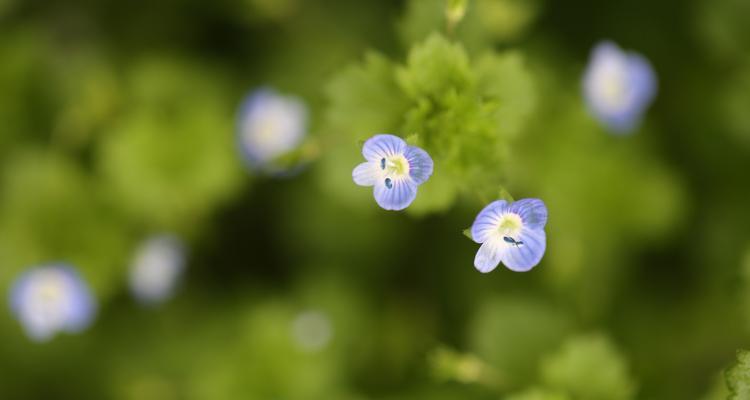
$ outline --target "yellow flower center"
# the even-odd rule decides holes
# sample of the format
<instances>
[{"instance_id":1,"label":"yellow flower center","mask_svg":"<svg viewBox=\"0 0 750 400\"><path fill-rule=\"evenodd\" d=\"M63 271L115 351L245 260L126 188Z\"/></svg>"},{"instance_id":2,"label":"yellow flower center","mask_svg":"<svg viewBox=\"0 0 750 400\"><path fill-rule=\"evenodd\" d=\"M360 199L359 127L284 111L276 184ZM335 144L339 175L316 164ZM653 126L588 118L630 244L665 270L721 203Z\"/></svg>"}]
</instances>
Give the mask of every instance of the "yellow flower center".
<instances>
[{"instance_id":1,"label":"yellow flower center","mask_svg":"<svg viewBox=\"0 0 750 400\"><path fill-rule=\"evenodd\" d=\"M395 155L384 158L381 162L381 167L384 171L387 177L401 177L405 176L409 174L410 167L407 159L402 155Z\"/></svg>"},{"instance_id":2,"label":"yellow flower center","mask_svg":"<svg viewBox=\"0 0 750 400\"><path fill-rule=\"evenodd\" d=\"M521 218L518 214L512 213L505 213L501 218L498 225L498 230L500 234L504 237L510 237L515 239L520 232L523 225Z\"/></svg>"}]
</instances>

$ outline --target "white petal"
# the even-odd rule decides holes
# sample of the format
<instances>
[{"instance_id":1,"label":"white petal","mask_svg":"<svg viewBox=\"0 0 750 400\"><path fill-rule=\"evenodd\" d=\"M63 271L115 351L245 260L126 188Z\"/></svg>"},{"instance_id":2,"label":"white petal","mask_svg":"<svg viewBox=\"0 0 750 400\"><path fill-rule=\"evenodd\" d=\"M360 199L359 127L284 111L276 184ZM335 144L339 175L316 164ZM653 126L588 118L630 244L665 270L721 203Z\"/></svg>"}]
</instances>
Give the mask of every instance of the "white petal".
<instances>
[{"instance_id":1,"label":"white petal","mask_svg":"<svg viewBox=\"0 0 750 400\"><path fill-rule=\"evenodd\" d=\"M499 263L506 250L506 247L502 245L499 239L495 238L491 238L484 242L476 254L474 262L475 268L482 273L488 273L495 269Z\"/></svg>"},{"instance_id":2,"label":"white petal","mask_svg":"<svg viewBox=\"0 0 750 400\"><path fill-rule=\"evenodd\" d=\"M360 164L353 170L352 175L354 181L357 185L364 186L374 186L380 175L380 170L376 162L365 162Z\"/></svg>"}]
</instances>

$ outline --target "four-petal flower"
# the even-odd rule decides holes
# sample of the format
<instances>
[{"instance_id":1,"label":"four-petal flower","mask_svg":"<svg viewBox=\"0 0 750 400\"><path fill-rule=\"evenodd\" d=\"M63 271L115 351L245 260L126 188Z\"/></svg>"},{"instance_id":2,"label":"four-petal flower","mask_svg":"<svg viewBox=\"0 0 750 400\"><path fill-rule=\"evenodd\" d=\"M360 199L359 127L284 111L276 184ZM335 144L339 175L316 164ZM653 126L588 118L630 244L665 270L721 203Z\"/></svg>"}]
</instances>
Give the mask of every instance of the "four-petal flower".
<instances>
[{"instance_id":1,"label":"four-petal flower","mask_svg":"<svg viewBox=\"0 0 750 400\"><path fill-rule=\"evenodd\" d=\"M275 169L273 162L279 157L297 148L304 138L307 132L307 108L302 100L293 96L284 96L269 88L263 88L255 91L247 97L241 106L238 124L238 144L243 156L249 167L256 169Z\"/></svg>"},{"instance_id":2,"label":"four-petal flower","mask_svg":"<svg viewBox=\"0 0 750 400\"><path fill-rule=\"evenodd\" d=\"M597 119L614 131L624 133L633 130L639 123L643 113L653 100L656 94L657 84L656 78L650 63L642 55L632 52L625 52L612 42L605 41L600 43L593 49L589 63L583 77L583 92L588 107Z\"/></svg>"},{"instance_id":3,"label":"four-petal flower","mask_svg":"<svg viewBox=\"0 0 750 400\"><path fill-rule=\"evenodd\" d=\"M367 140L364 145L362 152L364 157L367 161L355 167L352 174L354 182L361 186L374 186L374 198L379 206L387 210L403 210L411 204L416 196L418 186L428 180L433 171L433 161L426 151L414 146L410 146L402 139L396 136L388 134L378 134Z\"/></svg>"},{"instance_id":4,"label":"four-petal flower","mask_svg":"<svg viewBox=\"0 0 750 400\"><path fill-rule=\"evenodd\" d=\"M493 271L501 261L510 270L521 272L530 270L540 262L546 249L546 235L544 229L547 219L547 209L544 203L538 199L523 199L510 204L503 200L494 201L484 208L477 216L471 228L472 239L477 243L482 244L476 255L474 263L476 269L483 273Z\"/></svg>"},{"instance_id":5,"label":"four-petal flower","mask_svg":"<svg viewBox=\"0 0 750 400\"><path fill-rule=\"evenodd\" d=\"M137 300L147 304L153 304L161 302L167 299L172 295L185 268L186 260L186 249L181 240L174 236L165 234L150 237L138 248L130 268L130 288Z\"/></svg>"},{"instance_id":6,"label":"four-petal flower","mask_svg":"<svg viewBox=\"0 0 750 400\"><path fill-rule=\"evenodd\" d=\"M59 331L72 332L78 332L86 328L91 322L96 311L96 307L87 285L73 268L59 264L52 264L31 269L22 274L13 285L10 296L11 309L22 325L31 339L37 341L48 341Z\"/></svg>"}]
</instances>

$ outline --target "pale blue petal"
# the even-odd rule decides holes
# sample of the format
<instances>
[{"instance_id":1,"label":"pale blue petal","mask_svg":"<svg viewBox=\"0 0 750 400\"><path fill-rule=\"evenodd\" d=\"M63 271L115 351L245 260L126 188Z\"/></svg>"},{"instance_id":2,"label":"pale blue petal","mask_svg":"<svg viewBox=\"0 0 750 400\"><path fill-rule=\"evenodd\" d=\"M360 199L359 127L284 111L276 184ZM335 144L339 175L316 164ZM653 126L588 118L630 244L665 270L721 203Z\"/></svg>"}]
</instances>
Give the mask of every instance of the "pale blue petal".
<instances>
[{"instance_id":1,"label":"pale blue petal","mask_svg":"<svg viewBox=\"0 0 750 400\"><path fill-rule=\"evenodd\" d=\"M31 279L33 270L27 270L20 275L13 283L10 293L10 301L11 311L17 316L20 314L23 301L30 284L34 281Z\"/></svg>"},{"instance_id":2,"label":"pale blue petal","mask_svg":"<svg viewBox=\"0 0 750 400\"><path fill-rule=\"evenodd\" d=\"M604 40L597 43L592 52L592 59L594 63L599 63L609 59L621 59L624 63L625 55L621 48L616 44L609 40Z\"/></svg>"},{"instance_id":3,"label":"pale blue petal","mask_svg":"<svg viewBox=\"0 0 750 400\"><path fill-rule=\"evenodd\" d=\"M508 208L509 211L519 215L521 218L524 226L533 229L542 229L545 225L547 221L548 213L547 209L543 201L539 199L522 199L511 204Z\"/></svg>"},{"instance_id":4,"label":"pale blue petal","mask_svg":"<svg viewBox=\"0 0 750 400\"><path fill-rule=\"evenodd\" d=\"M273 162L278 157L295 149L306 135L308 115L307 108L302 100L293 96L284 96L270 88L261 88L248 95L240 107L237 125L237 143L244 161L252 169L274 169Z\"/></svg>"},{"instance_id":5,"label":"pale blue petal","mask_svg":"<svg viewBox=\"0 0 750 400\"><path fill-rule=\"evenodd\" d=\"M505 200L497 200L486 206L477 216L471 228L471 235L473 240L477 243L483 243L491 237L490 235L497 227L502 214L506 211L507 203Z\"/></svg>"},{"instance_id":6,"label":"pale blue petal","mask_svg":"<svg viewBox=\"0 0 750 400\"><path fill-rule=\"evenodd\" d=\"M474 264L475 267L479 272L486 273L490 272L496 268L504 254L509 250L496 238L491 238L483 243L477 252L475 257Z\"/></svg>"},{"instance_id":7,"label":"pale blue petal","mask_svg":"<svg viewBox=\"0 0 750 400\"><path fill-rule=\"evenodd\" d=\"M88 327L93 319L96 309L95 303L87 285L81 278L76 271L69 267L61 267L61 270L65 272L69 294L69 298L67 306L67 317L64 329L70 332L78 332Z\"/></svg>"},{"instance_id":8,"label":"pale blue petal","mask_svg":"<svg viewBox=\"0 0 750 400\"><path fill-rule=\"evenodd\" d=\"M368 161L358 165L353 171L352 174L353 179L356 184L362 186L375 186L376 180L380 177L379 166L374 162Z\"/></svg>"},{"instance_id":9,"label":"pale blue petal","mask_svg":"<svg viewBox=\"0 0 750 400\"><path fill-rule=\"evenodd\" d=\"M16 281L11 292L11 308L31 339L38 341L45 341L50 339L59 331L78 332L87 327L93 319L96 310L96 306L87 285L73 268L63 264L52 264L52 265L29 269L20 276ZM61 292L61 296L57 302L49 305L44 309L33 308L33 302L38 301L36 289L40 283L55 278Z\"/></svg>"},{"instance_id":10,"label":"pale blue petal","mask_svg":"<svg viewBox=\"0 0 750 400\"><path fill-rule=\"evenodd\" d=\"M407 146L406 150L404 154L405 157L409 163L409 175L417 185L424 183L433 174L433 161L427 152L420 148L413 146Z\"/></svg>"},{"instance_id":11,"label":"pale blue petal","mask_svg":"<svg viewBox=\"0 0 750 400\"><path fill-rule=\"evenodd\" d=\"M374 187L374 197L379 206L387 210L402 210L409 206L416 197L417 187L410 178L393 180L389 189L384 182L378 181Z\"/></svg>"},{"instance_id":12,"label":"pale blue petal","mask_svg":"<svg viewBox=\"0 0 750 400\"><path fill-rule=\"evenodd\" d=\"M592 52L592 56L584 76L584 93L587 104L593 115L608 127L615 133L628 133L638 126L644 113L655 97L657 86L656 76L650 64L644 57L637 53L623 51L614 43L606 41L597 45ZM615 108L600 97L598 86L602 84L596 77L607 68L618 68L621 72L619 83L624 86L621 101Z\"/></svg>"},{"instance_id":13,"label":"pale blue petal","mask_svg":"<svg viewBox=\"0 0 750 400\"><path fill-rule=\"evenodd\" d=\"M502 256L502 262L508 269L519 272L524 272L530 270L540 262L546 250L546 235L543 229L532 229L524 228L516 240L524 243L519 246L506 244L506 250Z\"/></svg>"},{"instance_id":14,"label":"pale blue petal","mask_svg":"<svg viewBox=\"0 0 750 400\"><path fill-rule=\"evenodd\" d=\"M636 53L631 53L628 57L628 64L630 85L634 93L634 105L640 114L651 102L656 95L657 87L657 81L656 76L650 63L642 56Z\"/></svg>"},{"instance_id":15,"label":"pale blue petal","mask_svg":"<svg viewBox=\"0 0 750 400\"><path fill-rule=\"evenodd\" d=\"M365 142L362 151L362 153L366 160L370 161L379 162L383 158L394 155L403 154L406 150L407 146L404 140L396 136L388 134L379 134L372 137Z\"/></svg>"}]
</instances>

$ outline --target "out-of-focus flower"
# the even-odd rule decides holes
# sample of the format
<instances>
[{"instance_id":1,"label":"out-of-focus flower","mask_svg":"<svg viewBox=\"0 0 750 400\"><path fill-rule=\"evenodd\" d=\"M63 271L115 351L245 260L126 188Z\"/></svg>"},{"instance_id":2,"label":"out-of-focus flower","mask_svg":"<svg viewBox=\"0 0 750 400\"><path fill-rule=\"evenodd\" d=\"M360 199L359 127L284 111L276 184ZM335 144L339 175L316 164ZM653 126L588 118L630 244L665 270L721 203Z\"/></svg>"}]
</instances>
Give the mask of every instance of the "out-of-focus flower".
<instances>
[{"instance_id":1,"label":"out-of-focus flower","mask_svg":"<svg viewBox=\"0 0 750 400\"><path fill-rule=\"evenodd\" d=\"M540 262L546 249L546 235L544 230L548 213L545 205L540 199L523 199L509 204L503 200L494 201L484 208L477 216L471 228L471 235L474 242L483 244L476 255L474 262L475 267L482 273L487 273L495 269L501 261L510 270L521 272L530 270Z\"/></svg>"},{"instance_id":2,"label":"out-of-focus flower","mask_svg":"<svg viewBox=\"0 0 750 400\"><path fill-rule=\"evenodd\" d=\"M367 140L364 145L362 152L364 157L367 161L358 165L353 171L352 175L355 183L361 186L374 186L374 198L379 206L387 210L403 210L411 204L416 196L418 186L428 180L433 171L433 161L427 152L417 147L407 145L404 140L396 136L388 134L378 134Z\"/></svg>"},{"instance_id":3,"label":"out-of-focus flower","mask_svg":"<svg viewBox=\"0 0 750 400\"><path fill-rule=\"evenodd\" d=\"M50 264L31 269L25 272L17 279L12 288L10 296L11 309L31 339L40 342L49 340L58 332L67 332L74 333L82 331L89 326L96 312L96 307L87 285L73 268L63 264Z\"/></svg>"},{"instance_id":4,"label":"out-of-focus flower","mask_svg":"<svg viewBox=\"0 0 750 400\"><path fill-rule=\"evenodd\" d=\"M135 297L140 301L146 303L158 303L167 299L172 295L178 281L184 270L186 260L184 244L177 238L166 234L149 238L138 248L130 268L130 287Z\"/></svg>"},{"instance_id":5,"label":"out-of-focus flower","mask_svg":"<svg viewBox=\"0 0 750 400\"><path fill-rule=\"evenodd\" d=\"M307 108L300 98L289 96L282 96L274 90L269 88L264 88L255 91L248 96L241 106L238 124L238 143L243 156L247 164L253 169L274 169L273 162L279 157L296 149L300 144L307 132Z\"/></svg>"},{"instance_id":6,"label":"out-of-focus flower","mask_svg":"<svg viewBox=\"0 0 750 400\"><path fill-rule=\"evenodd\" d=\"M649 62L642 55L632 52L625 52L612 42L606 41L598 43L593 50L583 78L583 89L585 100L591 112L603 123L615 132L625 133L631 131L638 126L643 114L654 99L657 89L657 79Z\"/></svg>"},{"instance_id":7,"label":"out-of-focus flower","mask_svg":"<svg viewBox=\"0 0 750 400\"><path fill-rule=\"evenodd\" d=\"M292 324L292 335L297 345L302 350L308 352L315 352L324 349L330 341L333 334L331 324L328 318L325 314L318 311L309 310L301 313L296 316Z\"/></svg>"}]
</instances>

